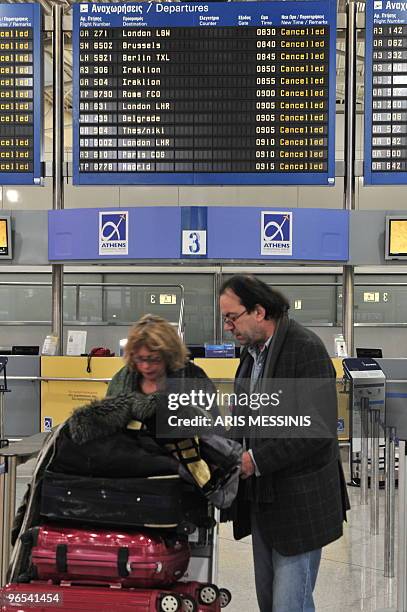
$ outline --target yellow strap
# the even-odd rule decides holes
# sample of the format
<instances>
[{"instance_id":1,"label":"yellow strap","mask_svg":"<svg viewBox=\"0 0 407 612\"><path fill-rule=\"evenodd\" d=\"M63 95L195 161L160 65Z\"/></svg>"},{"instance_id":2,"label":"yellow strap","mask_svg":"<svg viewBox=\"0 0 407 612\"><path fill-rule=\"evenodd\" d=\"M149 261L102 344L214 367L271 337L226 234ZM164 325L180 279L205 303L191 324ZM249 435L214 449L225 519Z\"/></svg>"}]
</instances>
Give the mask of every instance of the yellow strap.
<instances>
[{"instance_id":1,"label":"yellow strap","mask_svg":"<svg viewBox=\"0 0 407 612\"><path fill-rule=\"evenodd\" d=\"M133 420L131 420L127 425L127 429L134 430L139 430L141 429L143 424L142 423L141 421Z\"/></svg>"},{"instance_id":2,"label":"yellow strap","mask_svg":"<svg viewBox=\"0 0 407 612\"><path fill-rule=\"evenodd\" d=\"M187 467L196 482L198 486L202 487L210 480L211 476L210 470L207 464L204 460L201 460L196 462L188 464L187 463Z\"/></svg>"}]
</instances>

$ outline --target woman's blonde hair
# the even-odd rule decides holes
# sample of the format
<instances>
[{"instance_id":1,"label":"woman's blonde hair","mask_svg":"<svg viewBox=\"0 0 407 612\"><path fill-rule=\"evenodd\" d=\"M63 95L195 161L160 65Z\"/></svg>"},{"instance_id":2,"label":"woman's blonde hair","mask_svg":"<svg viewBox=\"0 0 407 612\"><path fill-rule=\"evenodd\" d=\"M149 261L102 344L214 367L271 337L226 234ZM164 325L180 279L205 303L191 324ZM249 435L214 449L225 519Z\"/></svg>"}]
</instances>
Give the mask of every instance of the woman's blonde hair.
<instances>
[{"instance_id":1,"label":"woman's blonde hair","mask_svg":"<svg viewBox=\"0 0 407 612\"><path fill-rule=\"evenodd\" d=\"M188 359L188 350L179 337L174 327L166 320L159 316L148 314L140 318L134 326L130 330L125 350L124 356L127 363L130 367L134 367L133 358L135 352L144 347L151 351L160 353L166 364L167 370L174 371L184 367Z\"/></svg>"}]
</instances>

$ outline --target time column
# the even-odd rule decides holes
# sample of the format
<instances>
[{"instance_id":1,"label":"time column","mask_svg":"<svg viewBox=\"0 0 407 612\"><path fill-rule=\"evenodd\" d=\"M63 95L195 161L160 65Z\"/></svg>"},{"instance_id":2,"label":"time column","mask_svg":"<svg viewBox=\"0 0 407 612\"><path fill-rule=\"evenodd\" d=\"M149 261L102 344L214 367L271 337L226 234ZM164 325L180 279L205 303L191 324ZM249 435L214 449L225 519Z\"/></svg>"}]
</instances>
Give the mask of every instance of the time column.
<instances>
[{"instance_id":1,"label":"time column","mask_svg":"<svg viewBox=\"0 0 407 612\"><path fill-rule=\"evenodd\" d=\"M253 171L276 172L276 121L277 79L276 51L278 44L278 29L273 27L256 28L256 68L255 101L255 127L256 137L255 160Z\"/></svg>"},{"instance_id":2,"label":"time column","mask_svg":"<svg viewBox=\"0 0 407 612\"><path fill-rule=\"evenodd\" d=\"M117 69L117 29L82 28L80 31L79 54L79 165L80 172L117 172L117 108L118 104Z\"/></svg>"}]
</instances>

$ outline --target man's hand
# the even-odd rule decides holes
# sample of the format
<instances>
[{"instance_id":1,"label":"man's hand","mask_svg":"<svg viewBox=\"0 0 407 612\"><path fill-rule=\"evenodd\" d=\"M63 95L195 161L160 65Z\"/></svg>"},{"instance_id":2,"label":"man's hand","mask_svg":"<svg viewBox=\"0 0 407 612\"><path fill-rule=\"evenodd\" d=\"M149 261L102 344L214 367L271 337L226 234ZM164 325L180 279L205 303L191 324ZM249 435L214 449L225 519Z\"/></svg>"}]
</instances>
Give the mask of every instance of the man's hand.
<instances>
[{"instance_id":1,"label":"man's hand","mask_svg":"<svg viewBox=\"0 0 407 612\"><path fill-rule=\"evenodd\" d=\"M243 452L242 456L241 471L240 476L242 479L246 479L253 475L255 472L255 466L251 456L249 452Z\"/></svg>"}]
</instances>

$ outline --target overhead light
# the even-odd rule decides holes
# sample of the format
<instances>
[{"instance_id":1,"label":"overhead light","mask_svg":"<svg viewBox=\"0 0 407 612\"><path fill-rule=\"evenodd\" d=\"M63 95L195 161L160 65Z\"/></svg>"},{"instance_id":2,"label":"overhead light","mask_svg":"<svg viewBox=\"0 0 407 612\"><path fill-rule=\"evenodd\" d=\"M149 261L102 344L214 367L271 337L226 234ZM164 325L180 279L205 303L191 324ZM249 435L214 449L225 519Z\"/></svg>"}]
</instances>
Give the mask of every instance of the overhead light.
<instances>
[{"instance_id":1,"label":"overhead light","mask_svg":"<svg viewBox=\"0 0 407 612\"><path fill-rule=\"evenodd\" d=\"M16 190L12 189L8 189L7 191L6 189L6 196L7 200L11 203L15 203L19 201L20 197L19 192Z\"/></svg>"}]
</instances>

